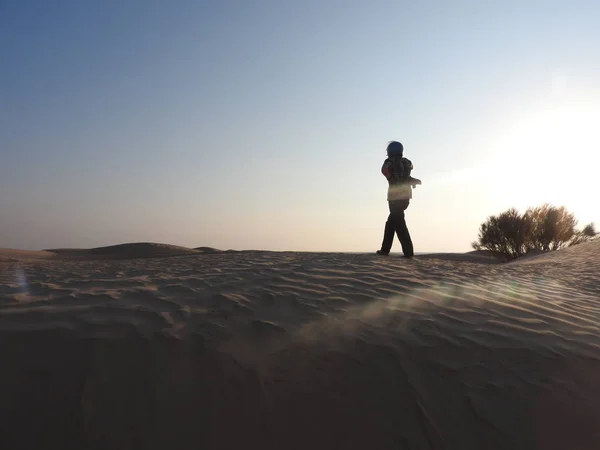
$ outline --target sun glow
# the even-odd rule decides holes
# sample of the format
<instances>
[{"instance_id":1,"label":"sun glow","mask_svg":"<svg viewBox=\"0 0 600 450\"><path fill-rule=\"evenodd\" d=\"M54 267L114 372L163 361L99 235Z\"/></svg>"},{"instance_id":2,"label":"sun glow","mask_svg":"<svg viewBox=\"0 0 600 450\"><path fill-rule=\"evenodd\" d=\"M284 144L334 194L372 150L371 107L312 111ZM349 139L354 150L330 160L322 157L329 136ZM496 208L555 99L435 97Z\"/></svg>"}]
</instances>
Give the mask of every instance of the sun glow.
<instances>
[{"instance_id":1,"label":"sun glow","mask_svg":"<svg viewBox=\"0 0 600 450\"><path fill-rule=\"evenodd\" d=\"M519 200L533 206L546 202L564 206L587 217L600 216L600 211L593 212L592 208L600 209L591 194L598 191L600 174L600 104L562 101L549 108L521 117L501 140L501 145L494 150L495 156L491 167L495 167L496 175L494 179L499 182L502 196L511 201Z\"/></svg>"}]
</instances>

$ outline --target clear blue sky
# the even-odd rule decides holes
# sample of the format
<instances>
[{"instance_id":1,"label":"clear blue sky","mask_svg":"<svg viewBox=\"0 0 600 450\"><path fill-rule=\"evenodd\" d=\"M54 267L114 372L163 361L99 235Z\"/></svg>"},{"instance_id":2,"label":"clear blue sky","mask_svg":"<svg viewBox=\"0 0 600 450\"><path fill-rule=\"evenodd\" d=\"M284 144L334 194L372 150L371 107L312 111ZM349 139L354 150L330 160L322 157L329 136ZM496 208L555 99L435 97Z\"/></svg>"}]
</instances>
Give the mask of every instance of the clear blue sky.
<instances>
[{"instance_id":1,"label":"clear blue sky","mask_svg":"<svg viewBox=\"0 0 600 450\"><path fill-rule=\"evenodd\" d=\"M55 247L89 247L136 241L244 249L351 251L378 250L387 213L386 182L380 172L388 140L401 140L423 185L416 190L406 217L417 251L468 251L482 220L509 207L523 208L547 202L566 205L584 223L600 220L598 196L600 93L600 3L595 1L326 1L162 1L155 0L57 1L3 0L0 4L0 247L35 249Z\"/></svg>"}]
</instances>

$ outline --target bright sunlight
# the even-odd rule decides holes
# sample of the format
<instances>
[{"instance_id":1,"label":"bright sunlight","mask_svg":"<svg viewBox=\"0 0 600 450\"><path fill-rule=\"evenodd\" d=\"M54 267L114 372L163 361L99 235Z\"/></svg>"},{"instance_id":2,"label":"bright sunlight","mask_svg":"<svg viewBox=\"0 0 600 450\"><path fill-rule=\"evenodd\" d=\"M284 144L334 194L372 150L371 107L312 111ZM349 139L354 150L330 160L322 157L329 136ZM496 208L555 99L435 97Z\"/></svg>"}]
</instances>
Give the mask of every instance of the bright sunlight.
<instances>
[{"instance_id":1,"label":"bright sunlight","mask_svg":"<svg viewBox=\"0 0 600 450\"><path fill-rule=\"evenodd\" d=\"M495 148L491 170L497 175L492 177L502 185L502 196L532 205L547 202L559 205L566 205L584 216L592 216L592 208L599 207L589 200L589 193L594 190L600 164L600 138L598 128L600 121L600 104L571 101L561 101L544 110L521 116L502 138L500 146Z\"/></svg>"}]
</instances>

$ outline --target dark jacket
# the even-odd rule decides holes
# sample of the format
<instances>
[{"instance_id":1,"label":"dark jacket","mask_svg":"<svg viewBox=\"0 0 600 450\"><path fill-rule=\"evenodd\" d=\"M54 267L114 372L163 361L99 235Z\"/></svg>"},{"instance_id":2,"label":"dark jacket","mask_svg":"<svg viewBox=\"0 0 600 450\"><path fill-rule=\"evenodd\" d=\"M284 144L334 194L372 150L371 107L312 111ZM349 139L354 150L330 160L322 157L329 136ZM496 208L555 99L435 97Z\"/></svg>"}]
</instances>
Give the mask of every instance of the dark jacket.
<instances>
[{"instance_id":1,"label":"dark jacket","mask_svg":"<svg viewBox=\"0 0 600 450\"><path fill-rule=\"evenodd\" d=\"M388 181L389 185L388 188L387 201L408 200L412 198L412 181L411 172L413 168L412 162L403 156L393 156L387 158L384 162L381 171Z\"/></svg>"}]
</instances>

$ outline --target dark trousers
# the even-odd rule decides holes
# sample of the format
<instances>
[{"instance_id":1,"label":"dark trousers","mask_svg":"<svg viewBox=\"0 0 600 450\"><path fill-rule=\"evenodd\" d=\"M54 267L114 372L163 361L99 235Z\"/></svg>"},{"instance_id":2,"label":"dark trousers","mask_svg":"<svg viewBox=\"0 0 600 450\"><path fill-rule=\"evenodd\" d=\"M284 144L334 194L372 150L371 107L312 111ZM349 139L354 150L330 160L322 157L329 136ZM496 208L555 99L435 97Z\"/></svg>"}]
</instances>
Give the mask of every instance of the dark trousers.
<instances>
[{"instance_id":1,"label":"dark trousers","mask_svg":"<svg viewBox=\"0 0 600 450\"><path fill-rule=\"evenodd\" d=\"M388 254L390 252L395 234L396 234L401 244L403 252L405 256L412 257L414 254L413 244L405 220L405 211L409 205L410 200L388 201L390 213L385 225L384 236L381 248L381 252Z\"/></svg>"}]
</instances>

